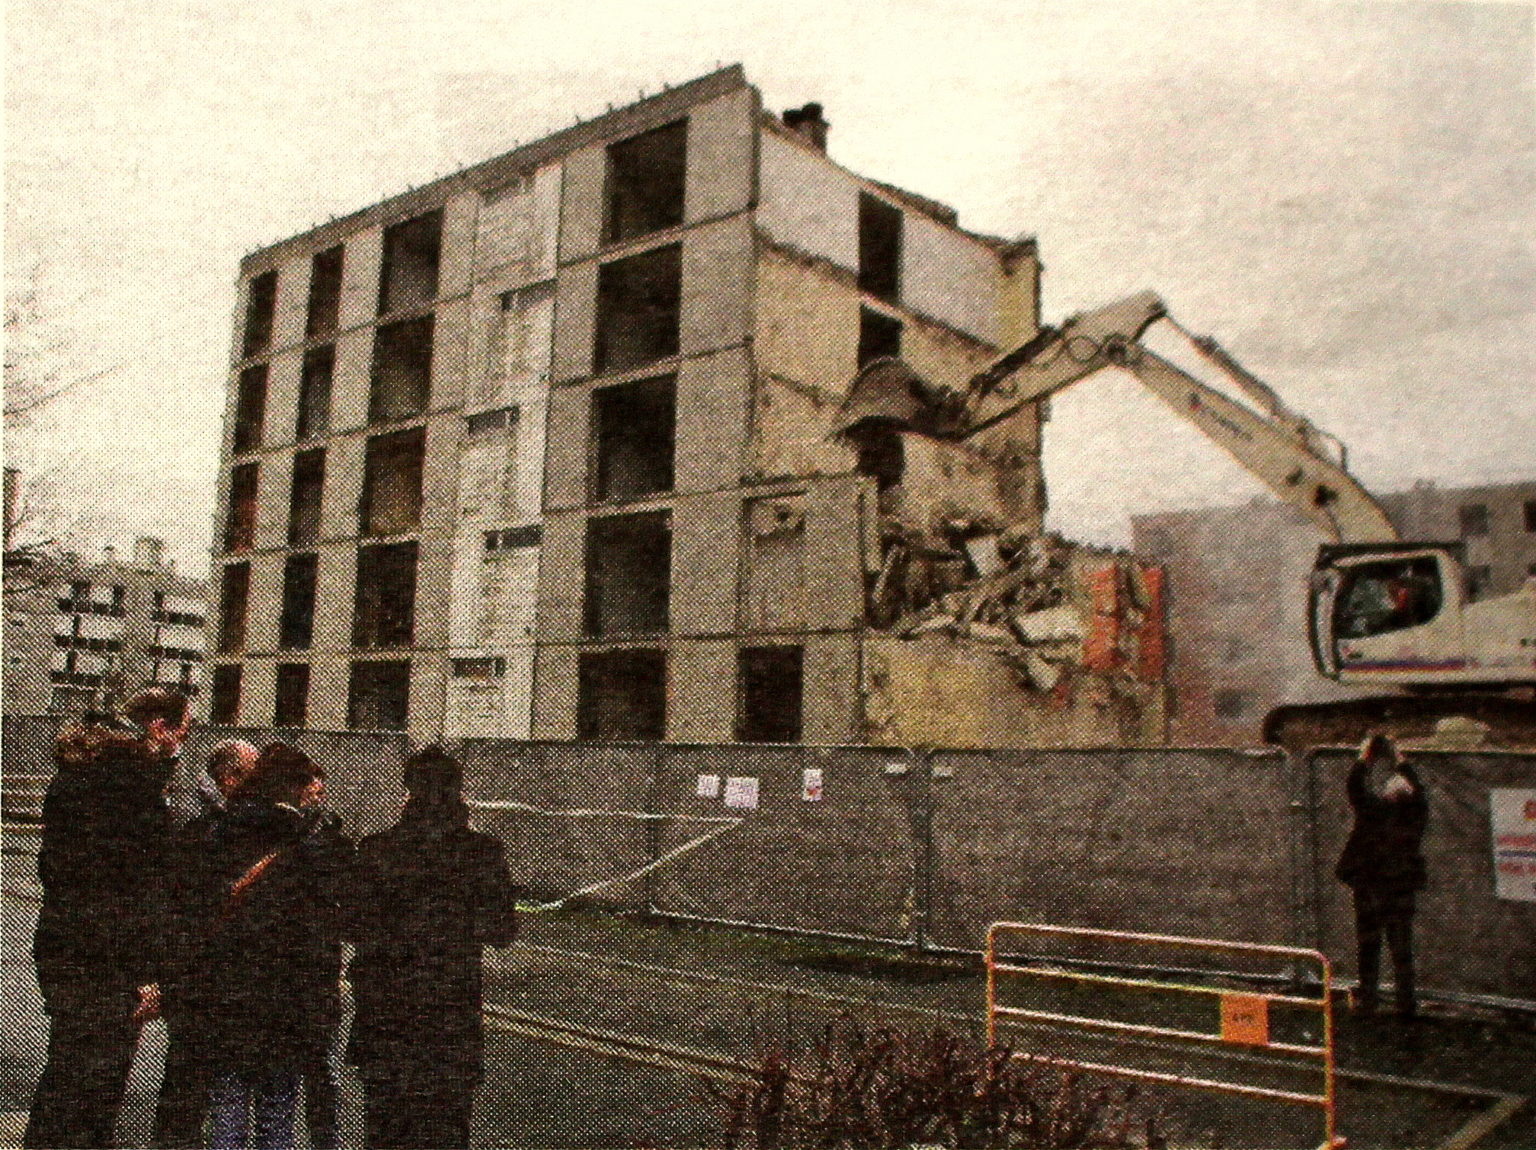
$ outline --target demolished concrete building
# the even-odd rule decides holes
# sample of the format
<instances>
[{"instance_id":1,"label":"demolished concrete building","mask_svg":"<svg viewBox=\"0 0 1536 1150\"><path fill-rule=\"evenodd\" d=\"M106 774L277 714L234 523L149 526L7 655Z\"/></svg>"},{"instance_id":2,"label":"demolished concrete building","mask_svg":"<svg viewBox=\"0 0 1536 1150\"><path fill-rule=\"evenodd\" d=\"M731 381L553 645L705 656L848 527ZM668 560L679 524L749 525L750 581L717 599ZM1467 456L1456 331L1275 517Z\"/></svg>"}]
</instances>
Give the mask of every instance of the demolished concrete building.
<instances>
[{"instance_id":1,"label":"demolished concrete building","mask_svg":"<svg viewBox=\"0 0 1536 1150\"><path fill-rule=\"evenodd\" d=\"M774 116L733 66L252 254L244 261L221 471L215 582L221 589L212 696L214 721L254 725L407 729L415 737L1002 745L1156 743L1163 730L1160 585L1155 570L1044 537L1038 407L986 426L969 423L965 392L972 375L1038 332L1039 263L1035 245L967 232L949 207L847 171L826 154L828 123L817 104Z\"/></svg>"}]
</instances>

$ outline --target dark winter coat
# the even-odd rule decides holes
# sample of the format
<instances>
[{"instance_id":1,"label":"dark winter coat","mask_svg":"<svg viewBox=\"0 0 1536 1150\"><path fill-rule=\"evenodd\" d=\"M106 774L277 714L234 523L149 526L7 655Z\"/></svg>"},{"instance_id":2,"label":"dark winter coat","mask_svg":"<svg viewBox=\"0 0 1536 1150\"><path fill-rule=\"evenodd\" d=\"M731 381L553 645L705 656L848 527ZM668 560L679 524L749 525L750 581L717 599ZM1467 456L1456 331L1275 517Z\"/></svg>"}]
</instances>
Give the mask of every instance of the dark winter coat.
<instances>
[{"instance_id":1,"label":"dark winter coat","mask_svg":"<svg viewBox=\"0 0 1536 1150\"><path fill-rule=\"evenodd\" d=\"M1428 803L1422 784L1411 766L1404 764L1397 769L1413 786L1412 796L1392 802L1373 791L1367 783L1368 763L1358 760L1348 776L1347 793L1354 812L1354 824L1336 868L1336 877L1353 888L1385 896L1405 895L1425 887L1426 870L1420 844L1427 823Z\"/></svg>"},{"instance_id":2,"label":"dark winter coat","mask_svg":"<svg viewBox=\"0 0 1536 1150\"><path fill-rule=\"evenodd\" d=\"M191 872L182 884L178 931L186 951L176 982L177 1009L195 1020L213 1072L302 1070L339 1021L343 897L350 883L355 851L332 813L238 799L211 821L200 866L188 853L182 856ZM239 895L232 892L253 866L270 855L273 861Z\"/></svg>"},{"instance_id":3,"label":"dark winter coat","mask_svg":"<svg viewBox=\"0 0 1536 1150\"><path fill-rule=\"evenodd\" d=\"M66 727L55 747L56 772L44 798L42 836L37 866L44 895L33 945L39 982L46 1001L54 1002L74 988L91 987L95 995L120 995L131 1010L137 987L156 981L159 974L163 878L173 819L164 795L175 761L145 748L141 731L126 725L118 728L94 726Z\"/></svg>"},{"instance_id":4,"label":"dark winter coat","mask_svg":"<svg viewBox=\"0 0 1536 1150\"><path fill-rule=\"evenodd\" d=\"M482 945L509 946L516 931L515 895L500 840L467 827L467 811L461 803L440 807L408 806L399 824L360 843L354 920L356 951L350 970L356 1008L348 1054L366 1078L392 1076L427 1067L467 1082L478 1081L483 1069L482 992Z\"/></svg>"},{"instance_id":5,"label":"dark winter coat","mask_svg":"<svg viewBox=\"0 0 1536 1150\"><path fill-rule=\"evenodd\" d=\"M189 989L208 978L206 947L210 939L209 906L218 893L210 889L213 882L210 864L215 830L226 814L225 799L205 774L197 781L195 793L200 811L173 832L167 856L166 879L167 927L161 983L162 1005L167 1018L186 1015L185 997Z\"/></svg>"}]
</instances>

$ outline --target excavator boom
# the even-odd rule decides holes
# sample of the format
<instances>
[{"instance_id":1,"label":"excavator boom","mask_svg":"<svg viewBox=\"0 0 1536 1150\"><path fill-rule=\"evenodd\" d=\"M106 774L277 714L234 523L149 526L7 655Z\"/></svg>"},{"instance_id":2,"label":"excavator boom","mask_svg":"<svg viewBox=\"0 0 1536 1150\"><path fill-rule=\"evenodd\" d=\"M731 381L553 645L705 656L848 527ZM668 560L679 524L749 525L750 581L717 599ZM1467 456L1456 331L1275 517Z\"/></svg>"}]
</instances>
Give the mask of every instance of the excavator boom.
<instances>
[{"instance_id":1,"label":"excavator boom","mask_svg":"<svg viewBox=\"0 0 1536 1150\"><path fill-rule=\"evenodd\" d=\"M1213 340L1189 333L1172 320L1158 296L1144 292L1049 328L973 377L964 399L963 434L974 435L1106 368L1124 370L1229 454L1281 499L1307 516L1333 545L1320 548L1307 615L1313 652L1319 673L1346 684L1391 686L1414 693L1336 702L1282 706L1265 722L1265 740L1300 746L1386 728L1418 737L1447 717L1477 721L1493 731L1495 741L1528 741L1536 732L1536 705L1508 694L1536 687L1536 580L1503 598L1472 600L1456 549L1443 543L1404 543L1378 502L1346 471L1343 445L1288 408L1270 387L1252 375ZM1232 393L1211 386L1143 339L1155 326L1168 328L1194 358L1223 376Z\"/></svg>"},{"instance_id":2,"label":"excavator boom","mask_svg":"<svg viewBox=\"0 0 1536 1150\"><path fill-rule=\"evenodd\" d=\"M1050 329L974 377L970 389L972 433L1009 418L1024 405L1042 400L1103 369L1114 367L1130 373L1174 411L1234 457L1279 498L1304 512L1332 542L1391 542L1399 536L1380 505L1323 448L1328 437L1284 407L1273 391L1242 369L1213 342L1194 337L1169 320L1163 303L1154 293L1143 293L1069 320L1059 329ZM1195 352L1268 410L1255 410L1202 381L1142 343L1143 334L1162 320Z\"/></svg>"}]
</instances>

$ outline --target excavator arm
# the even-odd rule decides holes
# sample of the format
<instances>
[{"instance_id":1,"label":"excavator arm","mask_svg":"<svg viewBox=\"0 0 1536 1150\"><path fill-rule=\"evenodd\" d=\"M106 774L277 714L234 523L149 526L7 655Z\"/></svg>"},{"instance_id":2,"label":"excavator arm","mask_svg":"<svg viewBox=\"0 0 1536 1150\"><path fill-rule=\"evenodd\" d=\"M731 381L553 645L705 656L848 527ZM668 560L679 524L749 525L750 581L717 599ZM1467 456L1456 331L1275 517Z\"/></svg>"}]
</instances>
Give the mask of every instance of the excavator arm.
<instances>
[{"instance_id":1,"label":"excavator arm","mask_svg":"<svg viewBox=\"0 0 1536 1150\"><path fill-rule=\"evenodd\" d=\"M1107 367L1122 368L1234 458L1281 499L1306 514L1329 539L1340 543L1394 542L1400 537L1382 509L1345 468L1342 450L1333 439L1287 408L1272 390L1243 369L1213 341L1192 336L1168 318L1164 304L1154 293L1144 293L1068 320L1058 329L1048 327L1024 346L1004 356L972 379L967 398L969 434L975 434ZM1142 342L1143 334L1161 320L1256 404L1250 408L1198 379ZM1330 458L1330 443L1340 458Z\"/></svg>"}]
</instances>

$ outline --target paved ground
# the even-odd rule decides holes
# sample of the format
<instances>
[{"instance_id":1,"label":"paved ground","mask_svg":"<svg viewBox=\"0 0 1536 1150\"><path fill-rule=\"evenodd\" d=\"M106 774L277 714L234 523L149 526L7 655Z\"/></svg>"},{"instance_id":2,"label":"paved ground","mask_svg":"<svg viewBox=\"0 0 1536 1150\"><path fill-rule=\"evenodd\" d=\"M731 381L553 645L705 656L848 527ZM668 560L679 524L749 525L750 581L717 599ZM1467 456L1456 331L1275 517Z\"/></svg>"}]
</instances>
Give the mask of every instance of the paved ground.
<instances>
[{"instance_id":1,"label":"paved ground","mask_svg":"<svg viewBox=\"0 0 1536 1150\"><path fill-rule=\"evenodd\" d=\"M976 1029L983 990L979 973L961 966L918 964L771 938L642 924L590 913L528 916L520 943L488 962L488 1000L494 1012L487 1073L476 1118L476 1142L486 1146L567 1147L708 1145L719 1125L699 1070L699 1058L743 1058L767 1037L807 1038L840 1014L913 1027L938 1024ZM1353 1147L1438 1146L1497 1103L1487 1090L1536 1095L1536 1029L1504 1020L1441 1016L1412 1029L1385 1022L1365 1028L1344 1017L1339 1032L1340 1064L1349 1071L1341 1080L1341 1124ZM39 1066L44 1024L27 952L35 913L33 867L26 839L9 839L0 861L5 887L0 990L0 1112L0 1145L13 1145ZM1309 1146L1319 1142L1316 1115L1298 1109L1223 1100L1211 1094L1165 1094L1187 1142L1208 1145ZM1181 1069L1294 1088L1294 1073L1220 1055L1198 1062L1155 1046L1120 1047L1110 1052L1144 1067ZM145 1145L160 1053L158 1027L151 1026L138 1059L120 1133L124 1145ZM1536 1146L1536 1112L1529 1106L1477 1144L1494 1150ZM1069 1043L1057 1029L1019 1032L1020 1046L1080 1057L1104 1057L1104 1050ZM347 1077L342 1121L349 1146L360 1144L357 1090ZM1406 1083L1400 1079L1434 1080L1484 1091L1476 1095ZM634 1039L674 1053L642 1064Z\"/></svg>"}]
</instances>

